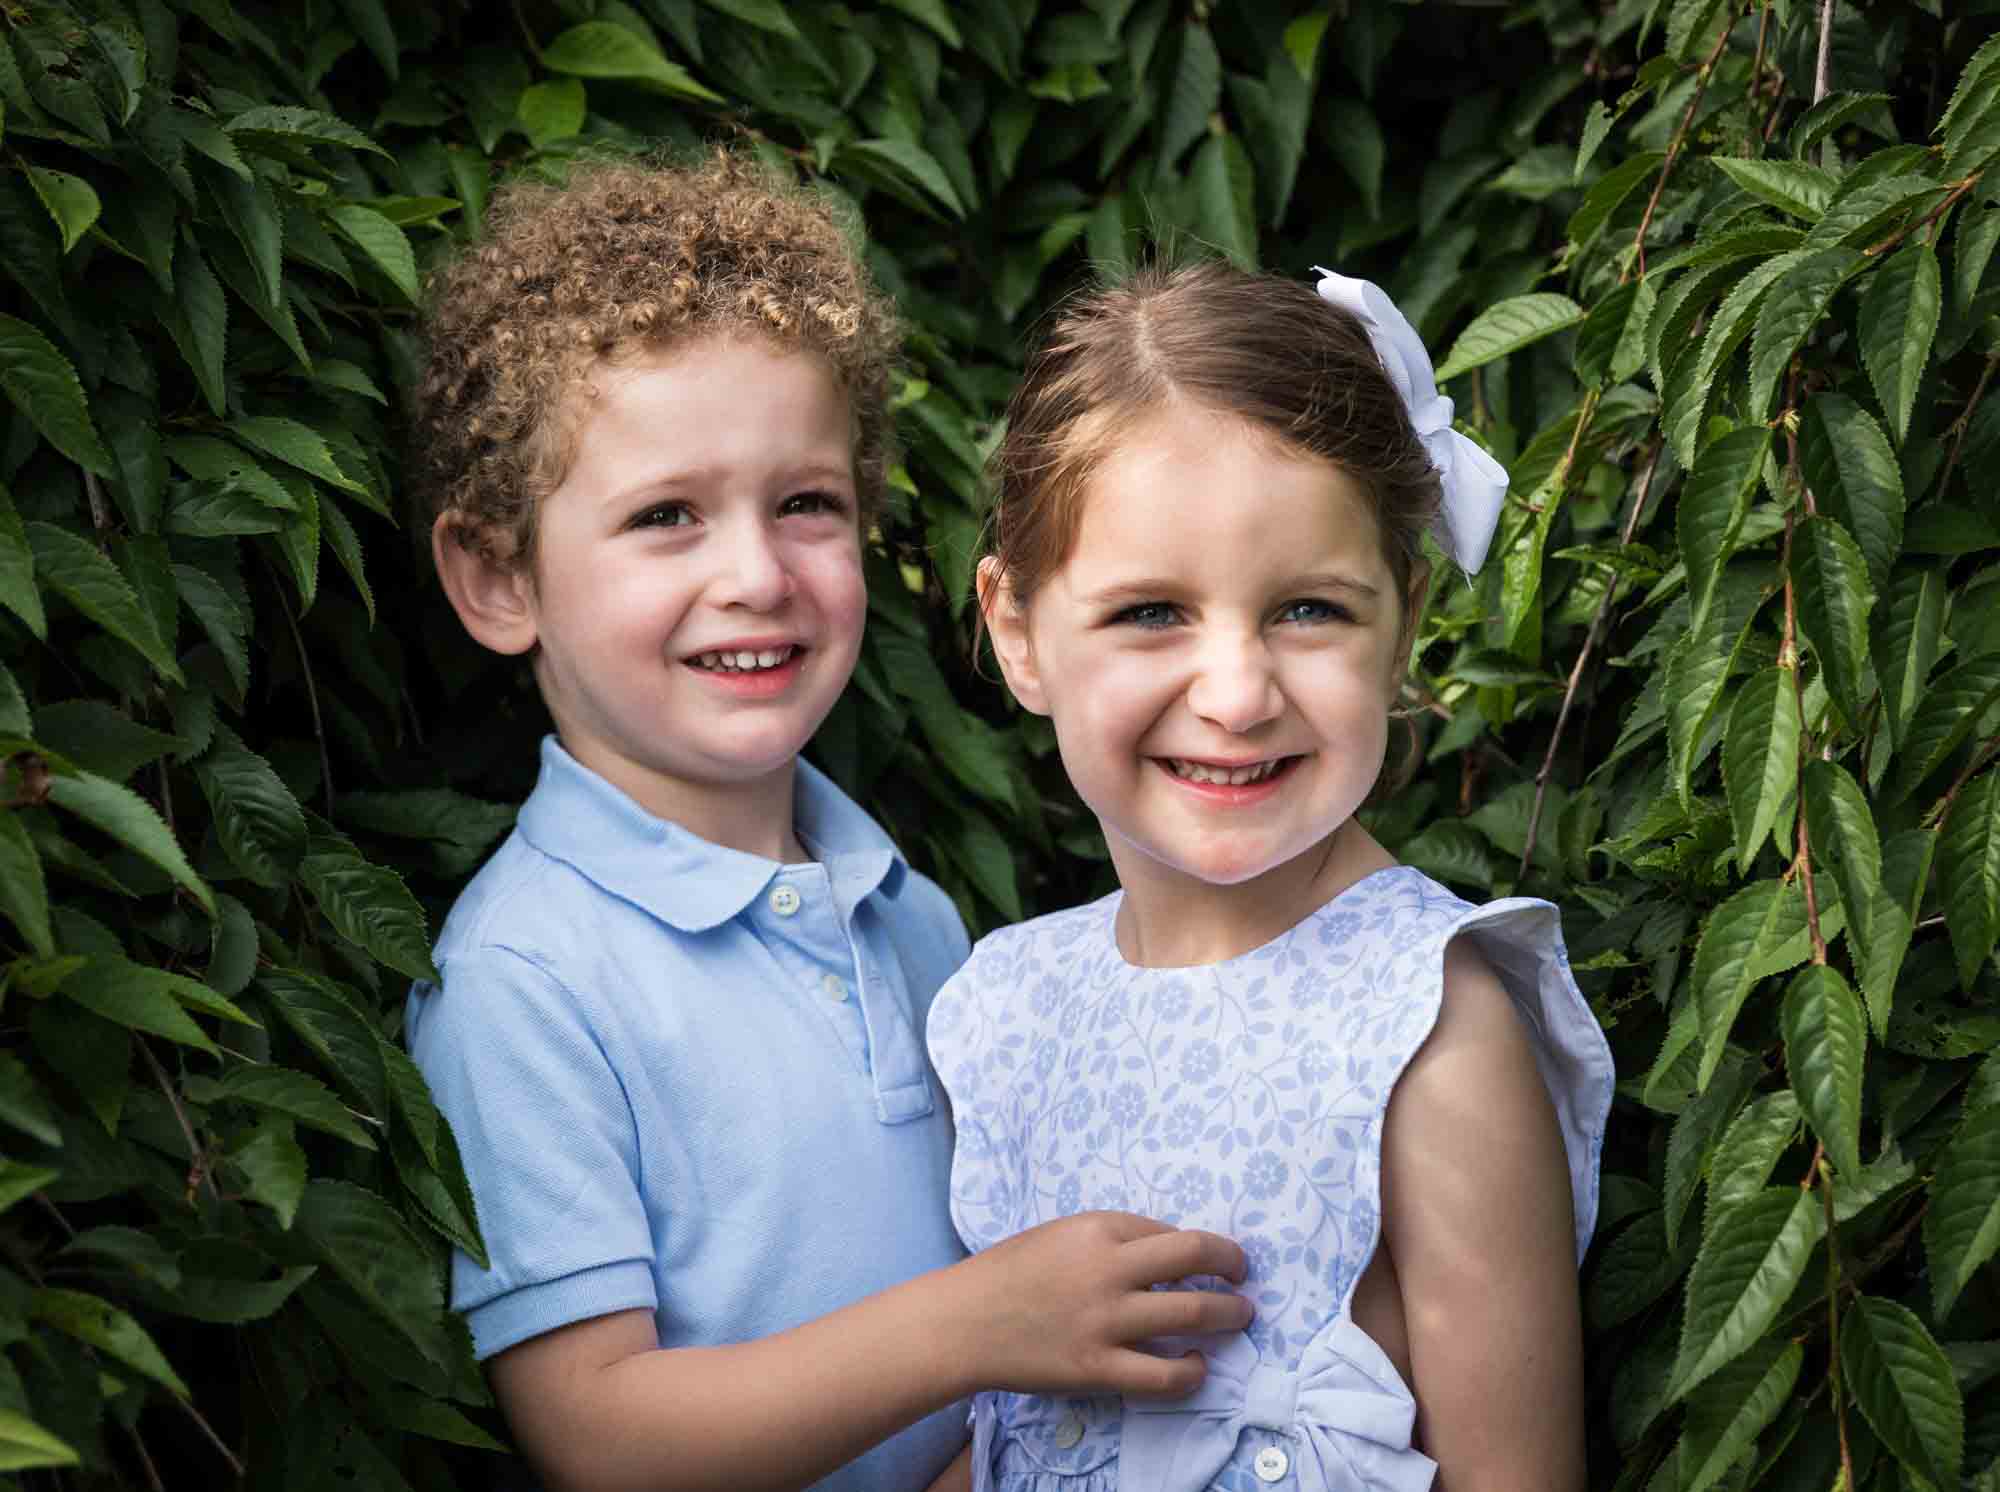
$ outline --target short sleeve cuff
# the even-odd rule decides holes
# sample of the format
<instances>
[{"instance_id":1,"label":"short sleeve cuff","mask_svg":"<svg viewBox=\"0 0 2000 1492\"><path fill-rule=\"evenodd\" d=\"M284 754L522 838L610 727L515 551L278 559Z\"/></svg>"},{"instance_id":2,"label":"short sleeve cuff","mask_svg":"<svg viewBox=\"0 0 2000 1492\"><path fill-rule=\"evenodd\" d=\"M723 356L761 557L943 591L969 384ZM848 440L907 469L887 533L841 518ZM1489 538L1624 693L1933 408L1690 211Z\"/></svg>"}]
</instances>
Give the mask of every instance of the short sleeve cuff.
<instances>
[{"instance_id":1,"label":"short sleeve cuff","mask_svg":"<svg viewBox=\"0 0 2000 1492\"><path fill-rule=\"evenodd\" d=\"M564 1326L626 1310L656 1310L658 1302L651 1267L643 1260L627 1260L596 1267L551 1280L518 1288L468 1309L464 1314L473 1336L476 1357L482 1360L526 1340Z\"/></svg>"}]
</instances>

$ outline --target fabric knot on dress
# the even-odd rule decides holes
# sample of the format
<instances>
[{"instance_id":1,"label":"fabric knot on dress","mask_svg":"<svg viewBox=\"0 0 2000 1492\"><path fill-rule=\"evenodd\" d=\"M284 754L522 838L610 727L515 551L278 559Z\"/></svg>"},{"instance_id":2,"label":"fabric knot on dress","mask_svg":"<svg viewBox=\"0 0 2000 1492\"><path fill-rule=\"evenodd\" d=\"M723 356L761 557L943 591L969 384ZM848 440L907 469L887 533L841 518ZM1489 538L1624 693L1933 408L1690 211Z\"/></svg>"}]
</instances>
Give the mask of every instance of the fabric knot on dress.
<instances>
[{"instance_id":1,"label":"fabric knot on dress","mask_svg":"<svg viewBox=\"0 0 2000 1492\"><path fill-rule=\"evenodd\" d=\"M1410 1445L1416 1409L1411 1394L1380 1347L1344 1315L1329 1323L1309 1344L1295 1369L1264 1360L1245 1333L1201 1340L1209 1367L1202 1386L1185 1399L1125 1401L1119 1455L1121 1489L1206 1486L1228 1463L1244 1429L1263 1428L1291 1436L1290 1467L1302 1492L1423 1492L1432 1485L1436 1464Z\"/></svg>"}]
</instances>

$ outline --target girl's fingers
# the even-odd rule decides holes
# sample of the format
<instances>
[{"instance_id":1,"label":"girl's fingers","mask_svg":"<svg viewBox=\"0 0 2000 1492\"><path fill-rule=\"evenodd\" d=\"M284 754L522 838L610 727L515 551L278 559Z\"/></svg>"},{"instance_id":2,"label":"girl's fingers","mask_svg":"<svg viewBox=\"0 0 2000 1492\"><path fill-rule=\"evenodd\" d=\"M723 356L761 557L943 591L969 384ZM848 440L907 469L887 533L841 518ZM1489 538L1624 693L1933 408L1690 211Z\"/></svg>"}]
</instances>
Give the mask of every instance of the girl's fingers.
<instances>
[{"instance_id":1,"label":"girl's fingers","mask_svg":"<svg viewBox=\"0 0 2000 1492\"><path fill-rule=\"evenodd\" d=\"M1187 1396L1200 1386L1207 1372L1206 1361L1200 1352L1192 1350L1176 1358L1161 1357L1130 1349L1119 1352L1110 1369L1116 1390L1130 1396L1144 1398L1179 1398Z\"/></svg>"},{"instance_id":2,"label":"girl's fingers","mask_svg":"<svg viewBox=\"0 0 2000 1492\"><path fill-rule=\"evenodd\" d=\"M1240 1247L1229 1238L1199 1230L1181 1229L1134 1237L1124 1248L1125 1278L1134 1286L1169 1282L1200 1275L1216 1276L1241 1284L1247 1276L1247 1260Z\"/></svg>"},{"instance_id":3,"label":"girl's fingers","mask_svg":"<svg viewBox=\"0 0 2000 1492\"><path fill-rule=\"evenodd\" d=\"M1254 1314L1250 1300L1234 1293L1203 1290L1146 1291L1132 1298L1120 1313L1121 1339L1131 1341L1170 1336L1190 1336L1239 1331L1248 1326Z\"/></svg>"}]
</instances>

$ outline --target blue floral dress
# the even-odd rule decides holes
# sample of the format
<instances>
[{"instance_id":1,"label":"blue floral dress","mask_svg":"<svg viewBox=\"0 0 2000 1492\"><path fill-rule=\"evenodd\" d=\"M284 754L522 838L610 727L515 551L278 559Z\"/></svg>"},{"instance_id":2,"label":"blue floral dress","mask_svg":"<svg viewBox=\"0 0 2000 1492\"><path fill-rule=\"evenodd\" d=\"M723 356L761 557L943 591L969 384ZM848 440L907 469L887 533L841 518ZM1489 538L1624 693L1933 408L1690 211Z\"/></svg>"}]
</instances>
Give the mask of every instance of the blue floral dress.
<instances>
[{"instance_id":1,"label":"blue floral dress","mask_svg":"<svg viewBox=\"0 0 2000 1492\"><path fill-rule=\"evenodd\" d=\"M1568 1153L1580 1258L1595 1222L1599 1152L1614 1079L1608 1045L1571 976L1553 905L1520 897L1475 907L1415 870L1398 866L1365 877L1268 945L1214 966L1148 969L1124 961L1113 935L1121 894L991 934L935 999L927 1040L956 1115L951 1215L967 1247L977 1251L1043 1221L1091 1209L1127 1210L1235 1237L1247 1251L1257 1317L1247 1332L1201 1340L1210 1371L1198 1393L1175 1403L980 1394L974 1402L974 1492L1192 1492L1211 1487L1233 1492L1423 1492L1436 1467L1410 1444L1415 1401L1390 1359L1351 1319L1353 1289L1379 1242L1380 1126L1394 1083L1430 1032L1441 1002L1444 946L1461 933L1473 939L1527 1018Z\"/></svg>"}]
</instances>

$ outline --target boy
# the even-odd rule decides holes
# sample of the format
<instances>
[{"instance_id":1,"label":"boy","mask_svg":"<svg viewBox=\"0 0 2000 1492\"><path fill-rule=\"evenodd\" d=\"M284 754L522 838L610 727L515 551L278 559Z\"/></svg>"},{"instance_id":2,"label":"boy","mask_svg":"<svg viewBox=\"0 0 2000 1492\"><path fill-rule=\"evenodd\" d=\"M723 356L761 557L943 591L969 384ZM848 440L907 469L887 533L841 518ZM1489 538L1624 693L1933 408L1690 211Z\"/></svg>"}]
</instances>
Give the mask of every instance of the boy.
<instances>
[{"instance_id":1,"label":"boy","mask_svg":"<svg viewBox=\"0 0 2000 1492\"><path fill-rule=\"evenodd\" d=\"M859 539L886 470L894 318L822 205L723 152L688 170L599 165L559 188L520 184L497 197L486 241L437 276L416 425L440 581L470 635L497 652L528 656L556 727L516 829L456 902L435 952L444 983L412 990L408 1040L460 1142L492 1265L455 1258L452 1288L519 1442L551 1486L924 1488L964 1441L959 1399L976 1386L1178 1393L1200 1381L1201 1361L1157 1359L1128 1345L1150 1335L1240 1327L1249 1309L1234 1295L1148 1288L1194 1272L1242 1276L1234 1244L1112 1213L1069 1219L964 1262L946 1208L952 1133L920 1040L931 995L968 951L962 924L940 890L905 864L877 824L797 755L848 681L865 617Z\"/></svg>"}]
</instances>

